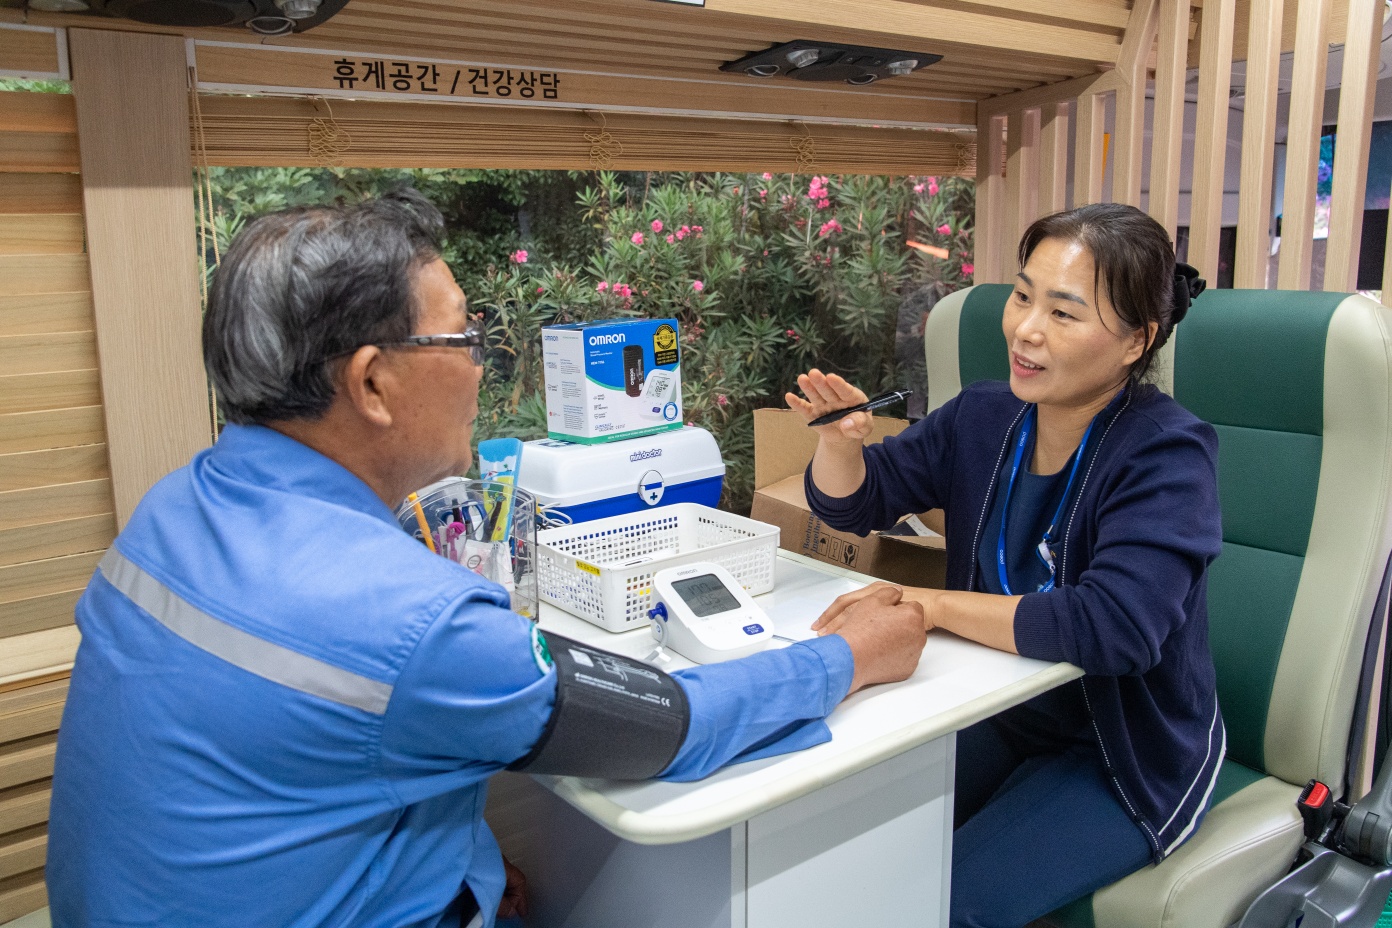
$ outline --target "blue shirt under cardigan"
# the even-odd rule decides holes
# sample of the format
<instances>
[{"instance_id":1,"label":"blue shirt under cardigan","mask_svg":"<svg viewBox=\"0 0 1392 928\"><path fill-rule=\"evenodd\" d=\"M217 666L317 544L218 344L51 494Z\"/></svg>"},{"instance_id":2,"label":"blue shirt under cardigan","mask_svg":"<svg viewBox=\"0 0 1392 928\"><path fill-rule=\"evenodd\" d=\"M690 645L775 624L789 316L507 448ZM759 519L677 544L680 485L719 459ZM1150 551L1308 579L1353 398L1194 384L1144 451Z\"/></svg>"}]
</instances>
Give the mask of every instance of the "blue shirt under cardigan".
<instances>
[{"instance_id":1,"label":"blue shirt under cardigan","mask_svg":"<svg viewBox=\"0 0 1392 928\"><path fill-rule=\"evenodd\" d=\"M460 890L470 888L491 926L505 881L498 847L482 816L488 777L530 751L551 714L557 679L533 657L530 622L510 611L506 590L432 553L400 529L390 509L359 478L325 456L269 428L228 425L216 444L150 490L101 564L76 609L81 638L58 742L46 875L54 925L353 926L458 926ZM730 761L805 747L831 737L822 719L846 694L855 668L846 640L833 636L733 661L676 672L693 710L687 737L663 778L695 779Z\"/></svg>"},{"instance_id":2,"label":"blue shirt under cardigan","mask_svg":"<svg viewBox=\"0 0 1392 928\"><path fill-rule=\"evenodd\" d=\"M1221 550L1216 431L1154 387L1128 387L1103 411L1085 454L1077 489L1064 514L1056 590L1024 594L1015 614L1015 644L1022 656L1074 663L1086 672L1082 686L1094 732L1114 789L1147 837L1157 862L1176 848L1195 830L1208 805L1225 748L1225 732L1217 702L1214 666L1207 642L1206 569ZM830 498L816 490L808 468L806 486L810 507L832 527L862 534L892 526L903 514L945 509L948 589L976 590L978 550L994 494L1003 491L1003 467L1027 406L1002 382L983 382L972 386L898 436L865 449L866 481L852 497Z\"/></svg>"}]
</instances>

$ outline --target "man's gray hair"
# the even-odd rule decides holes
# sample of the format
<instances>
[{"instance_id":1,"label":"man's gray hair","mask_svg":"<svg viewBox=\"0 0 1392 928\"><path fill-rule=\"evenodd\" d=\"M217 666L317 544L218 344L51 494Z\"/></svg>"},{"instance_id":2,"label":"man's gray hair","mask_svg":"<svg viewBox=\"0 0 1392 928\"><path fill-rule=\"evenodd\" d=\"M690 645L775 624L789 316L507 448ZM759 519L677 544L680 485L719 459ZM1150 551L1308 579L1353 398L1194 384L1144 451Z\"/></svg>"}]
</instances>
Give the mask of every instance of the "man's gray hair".
<instances>
[{"instance_id":1,"label":"man's gray hair","mask_svg":"<svg viewBox=\"0 0 1392 928\"><path fill-rule=\"evenodd\" d=\"M253 221L236 237L217 269L203 325L203 358L227 421L244 424L321 417L332 404L335 390L329 361L367 344L397 340L412 334L419 315L413 284L421 266L437 258L445 227L440 212L416 190L404 189L350 206L297 208L264 215Z\"/></svg>"}]
</instances>

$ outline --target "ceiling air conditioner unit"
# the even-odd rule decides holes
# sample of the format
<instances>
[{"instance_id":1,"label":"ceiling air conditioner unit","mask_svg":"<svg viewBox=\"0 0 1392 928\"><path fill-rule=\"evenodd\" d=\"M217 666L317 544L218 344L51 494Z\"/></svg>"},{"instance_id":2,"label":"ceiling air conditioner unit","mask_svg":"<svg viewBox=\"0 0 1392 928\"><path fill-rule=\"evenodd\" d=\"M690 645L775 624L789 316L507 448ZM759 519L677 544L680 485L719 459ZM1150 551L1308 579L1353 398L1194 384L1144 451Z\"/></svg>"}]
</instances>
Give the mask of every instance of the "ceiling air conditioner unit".
<instances>
[{"instance_id":1,"label":"ceiling air conditioner unit","mask_svg":"<svg viewBox=\"0 0 1392 928\"><path fill-rule=\"evenodd\" d=\"M191 28L245 26L261 35L277 35L306 31L326 21L346 5L347 0L27 0L30 9L54 12L86 12L94 15L125 19L158 26Z\"/></svg>"}]
</instances>

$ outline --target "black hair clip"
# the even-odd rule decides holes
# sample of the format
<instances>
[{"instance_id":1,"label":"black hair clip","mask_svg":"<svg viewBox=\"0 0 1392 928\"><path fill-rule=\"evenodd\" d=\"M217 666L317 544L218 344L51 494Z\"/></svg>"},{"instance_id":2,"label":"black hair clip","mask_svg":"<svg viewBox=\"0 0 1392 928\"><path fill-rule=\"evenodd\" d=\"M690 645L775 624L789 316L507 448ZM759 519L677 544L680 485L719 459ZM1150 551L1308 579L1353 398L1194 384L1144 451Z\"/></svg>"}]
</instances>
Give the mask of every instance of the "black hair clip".
<instances>
[{"instance_id":1,"label":"black hair clip","mask_svg":"<svg viewBox=\"0 0 1392 928\"><path fill-rule=\"evenodd\" d=\"M1206 288L1206 281L1200 276L1197 268L1185 263L1176 263L1174 281L1171 325L1178 324L1186 315L1193 300L1199 296Z\"/></svg>"}]
</instances>

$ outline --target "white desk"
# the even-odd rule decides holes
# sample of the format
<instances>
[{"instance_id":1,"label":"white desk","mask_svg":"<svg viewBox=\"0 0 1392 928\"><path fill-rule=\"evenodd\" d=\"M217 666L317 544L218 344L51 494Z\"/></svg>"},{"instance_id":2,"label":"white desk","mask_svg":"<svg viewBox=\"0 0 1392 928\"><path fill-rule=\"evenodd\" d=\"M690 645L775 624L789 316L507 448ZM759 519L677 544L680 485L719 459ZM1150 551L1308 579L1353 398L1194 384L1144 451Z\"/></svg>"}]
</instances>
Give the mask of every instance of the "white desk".
<instances>
[{"instance_id":1,"label":"white desk","mask_svg":"<svg viewBox=\"0 0 1392 928\"><path fill-rule=\"evenodd\" d=\"M527 924L547 928L765 928L873 925L877 928L945 925L948 899L956 731L1082 674L1076 667L1021 658L935 631L929 638L916 673L903 683L873 687L848 698L827 720L834 739L811 750L725 768L703 782L681 784L502 775L494 780L487 815L505 851L528 875L534 907ZM810 638L809 625L831 600L870 581L864 576L780 550L774 591L757 598L782 637ZM550 606L542 606L542 627L625 655L643 657L653 649L647 629L614 635Z\"/></svg>"}]
</instances>

